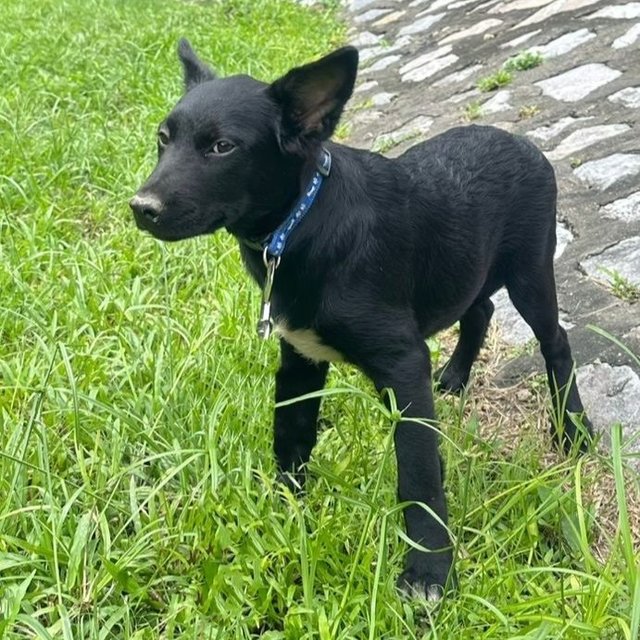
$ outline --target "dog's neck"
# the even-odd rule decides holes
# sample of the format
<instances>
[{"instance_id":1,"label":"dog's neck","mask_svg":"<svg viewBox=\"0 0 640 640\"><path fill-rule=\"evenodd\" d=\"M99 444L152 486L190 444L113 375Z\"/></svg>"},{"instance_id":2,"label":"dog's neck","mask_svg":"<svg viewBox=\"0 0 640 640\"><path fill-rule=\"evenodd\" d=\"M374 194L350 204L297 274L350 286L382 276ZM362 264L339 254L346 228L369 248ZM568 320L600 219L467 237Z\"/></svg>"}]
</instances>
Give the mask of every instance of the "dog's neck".
<instances>
[{"instance_id":1,"label":"dog's neck","mask_svg":"<svg viewBox=\"0 0 640 640\"><path fill-rule=\"evenodd\" d=\"M292 188L287 189L282 199L283 204L266 210L262 213L256 213L252 230L227 229L241 244L255 252L262 254L269 240L288 218L302 194L308 190L314 175L325 156L325 151L321 149L318 154L320 159L312 159L302 160L287 182ZM327 153L329 165L331 156Z\"/></svg>"}]
</instances>

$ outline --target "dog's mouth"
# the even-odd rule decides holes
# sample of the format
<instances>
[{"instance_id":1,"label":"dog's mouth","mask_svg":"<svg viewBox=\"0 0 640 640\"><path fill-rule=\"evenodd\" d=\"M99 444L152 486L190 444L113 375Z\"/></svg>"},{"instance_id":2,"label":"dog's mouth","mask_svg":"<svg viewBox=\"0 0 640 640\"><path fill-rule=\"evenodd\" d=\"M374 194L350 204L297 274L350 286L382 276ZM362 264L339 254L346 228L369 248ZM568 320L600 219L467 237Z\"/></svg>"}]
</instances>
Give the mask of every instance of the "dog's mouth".
<instances>
[{"instance_id":1,"label":"dog's mouth","mask_svg":"<svg viewBox=\"0 0 640 640\"><path fill-rule=\"evenodd\" d=\"M168 242L174 242L202 235L213 233L224 226L224 216L219 215L212 219L199 221L191 215L182 215L176 218L171 216L166 212L150 215L140 215L134 212L134 218L138 229L145 231L157 239Z\"/></svg>"},{"instance_id":2,"label":"dog's mouth","mask_svg":"<svg viewBox=\"0 0 640 640\"><path fill-rule=\"evenodd\" d=\"M159 214L157 215L147 216L143 217L136 214L134 214L134 218L136 225L138 229L152 233L160 218Z\"/></svg>"},{"instance_id":3,"label":"dog's mouth","mask_svg":"<svg viewBox=\"0 0 640 640\"><path fill-rule=\"evenodd\" d=\"M158 231L158 223L160 219L160 214L140 214L135 211L133 216L138 229L149 232L153 235Z\"/></svg>"}]
</instances>

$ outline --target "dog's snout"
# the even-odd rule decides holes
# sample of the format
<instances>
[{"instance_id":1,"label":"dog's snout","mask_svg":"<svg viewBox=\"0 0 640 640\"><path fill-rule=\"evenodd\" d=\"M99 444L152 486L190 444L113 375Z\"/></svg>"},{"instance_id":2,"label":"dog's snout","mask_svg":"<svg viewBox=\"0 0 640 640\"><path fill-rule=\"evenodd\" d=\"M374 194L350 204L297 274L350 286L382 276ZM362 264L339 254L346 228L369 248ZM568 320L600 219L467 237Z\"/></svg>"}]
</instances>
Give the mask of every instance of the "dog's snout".
<instances>
[{"instance_id":1,"label":"dog's snout","mask_svg":"<svg viewBox=\"0 0 640 640\"><path fill-rule=\"evenodd\" d=\"M137 194L130 200L129 204L131 208L136 215L144 218L154 223L157 222L163 207L163 205L159 198L150 194Z\"/></svg>"}]
</instances>

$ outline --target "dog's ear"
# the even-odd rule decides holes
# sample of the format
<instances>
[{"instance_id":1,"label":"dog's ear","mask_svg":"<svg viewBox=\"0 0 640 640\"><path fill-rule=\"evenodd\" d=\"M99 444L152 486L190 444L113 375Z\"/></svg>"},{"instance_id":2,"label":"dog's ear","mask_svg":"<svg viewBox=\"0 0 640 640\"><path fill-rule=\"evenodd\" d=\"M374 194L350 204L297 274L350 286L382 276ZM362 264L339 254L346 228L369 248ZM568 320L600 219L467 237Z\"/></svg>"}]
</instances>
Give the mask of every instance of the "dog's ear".
<instances>
[{"instance_id":1,"label":"dog's ear","mask_svg":"<svg viewBox=\"0 0 640 640\"><path fill-rule=\"evenodd\" d=\"M185 87L186 91L188 91L198 84L210 80L215 79L215 74L208 66L199 59L190 44L185 38L181 38L178 45L178 56L183 66Z\"/></svg>"},{"instance_id":2,"label":"dog's ear","mask_svg":"<svg viewBox=\"0 0 640 640\"><path fill-rule=\"evenodd\" d=\"M344 107L352 93L356 77L358 64L358 50L348 46L337 50L315 62L293 69L269 86L270 96L281 106L282 116L280 135L280 144L284 150L303 155L331 136L338 122Z\"/></svg>"}]
</instances>

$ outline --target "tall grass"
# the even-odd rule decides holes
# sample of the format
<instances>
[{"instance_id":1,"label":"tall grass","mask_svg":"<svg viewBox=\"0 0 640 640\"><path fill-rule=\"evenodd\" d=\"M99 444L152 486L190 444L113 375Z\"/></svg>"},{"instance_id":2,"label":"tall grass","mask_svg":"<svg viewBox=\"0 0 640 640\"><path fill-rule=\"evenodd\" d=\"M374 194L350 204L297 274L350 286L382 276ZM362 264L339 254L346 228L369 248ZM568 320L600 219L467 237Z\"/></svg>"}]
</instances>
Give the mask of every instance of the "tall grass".
<instances>
[{"instance_id":1,"label":"tall grass","mask_svg":"<svg viewBox=\"0 0 640 640\"><path fill-rule=\"evenodd\" d=\"M280 0L191 3L174 0L43 0L37 3L4 0L1 35L0 280L0 638L264 638L268 639L425 638L636 638L640 614L638 554L630 542L620 448L613 448L616 474L620 521L605 563L596 559L590 547L595 526L593 509L583 500L583 464L542 465L538 437L526 436L515 454L504 455L500 441L479 438L477 418L457 402L440 401L453 529L458 549L459 593L436 608L399 599L393 583L402 563L401 516L396 506L390 418L361 377L348 367L333 370L323 413L327 424L314 455L307 495L300 501L274 483L270 428L277 347L253 336L259 296L242 272L236 247L224 233L167 247L141 234L133 226L125 203L154 164L154 134L156 125L183 90L174 50L177 38L185 34L221 73L248 72L268 79L333 47L344 35L333 13L322 9L309 11Z\"/></svg>"}]
</instances>

